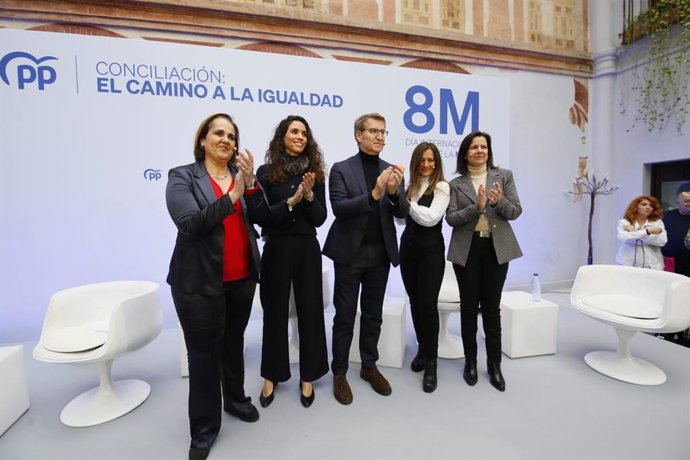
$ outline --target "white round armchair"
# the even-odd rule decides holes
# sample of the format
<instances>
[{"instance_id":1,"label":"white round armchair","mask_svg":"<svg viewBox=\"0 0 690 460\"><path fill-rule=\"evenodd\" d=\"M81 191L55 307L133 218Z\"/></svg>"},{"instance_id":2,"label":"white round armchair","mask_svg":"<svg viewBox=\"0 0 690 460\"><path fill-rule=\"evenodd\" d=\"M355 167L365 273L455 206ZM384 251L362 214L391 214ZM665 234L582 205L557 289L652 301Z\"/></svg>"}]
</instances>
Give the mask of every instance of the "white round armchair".
<instances>
[{"instance_id":1,"label":"white round armchair","mask_svg":"<svg viewBox=\"0 0 690 460\"><path fill-rule=\"evenodd\" d=\"M131 411L140 405L150 394L150 384L139 380L112 381L111 369L114 358L136 350L151 342L160 333L163 321L159 298L159 285L153 282L141 281L118 281L85 285L60 291L53 295L48 307L39 342L34 349L33 356L37 360L52 363L94 363L99 368L100 386L87 391L74 399L61 411L60 419L66 425L76 427L92 426L112 420Z\"/></svg>"},{"instance_id":2,"label":"white round armchair","mask_svg":"<svg viewBox=\"0 0 690 460\"><path fill-rule=\"evenodd\" d=\"M450 333L448 326L449 318L452 313L459 312L461 307L459 290L452 262L446 261L445 269L437 304L439 320L438 357L448 359L457 359L464 358L464 349L462 341L460 337Z\"/></svg>"},{"instance_id":3,"label":"white round armchair","mask_svg":"<svg viewBox=\"0 0 690 460\"><path fill-rule=\"evenodd\" d=\"M642 385L658 385L666 382L666 374L661 369L647 361L632 356L630 350L630 340L639 331L654 333L667 333L680 331L690 327L690 278L678 274L657 270L615 265L586 265L578 270L571 293L571 304L579 311L597 320L613 326L618 336L618 348L617 352L599 351L588 353L585 357L586 363L595 370L610 377L627 382Z\"/></svg>"}]
</instances>

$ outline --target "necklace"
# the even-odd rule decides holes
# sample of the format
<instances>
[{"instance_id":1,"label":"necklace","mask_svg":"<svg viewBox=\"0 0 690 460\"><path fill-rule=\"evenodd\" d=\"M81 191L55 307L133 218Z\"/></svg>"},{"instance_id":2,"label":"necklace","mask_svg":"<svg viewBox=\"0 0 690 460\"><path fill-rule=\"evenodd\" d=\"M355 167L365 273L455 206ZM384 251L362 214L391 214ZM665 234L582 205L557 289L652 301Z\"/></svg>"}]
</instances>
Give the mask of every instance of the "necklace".
<instances>
[{"instance_id":1,"label":"necklace","mask_svg":"<svg viewBox=\"0 0 690 460\"><path fill-rule=\"evenodd\" d=\"M230 171L229 172L226 168L225 175L221 176L217 176L213 174L210 170L207 169L212 178L213 178L219 181L226 179L229 175Z\"/></svg>"}]
</instances>

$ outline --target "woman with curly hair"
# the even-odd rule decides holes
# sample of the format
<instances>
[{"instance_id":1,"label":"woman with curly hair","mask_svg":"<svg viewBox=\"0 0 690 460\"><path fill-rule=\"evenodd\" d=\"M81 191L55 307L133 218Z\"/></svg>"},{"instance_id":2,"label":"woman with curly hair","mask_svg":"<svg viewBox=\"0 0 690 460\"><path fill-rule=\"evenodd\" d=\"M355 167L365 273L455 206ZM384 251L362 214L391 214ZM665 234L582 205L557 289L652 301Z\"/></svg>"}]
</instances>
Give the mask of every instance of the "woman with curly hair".
<instances>
[{"instance_id":1,"label":"woman with curly hair","mask_svg":"<svg viewBox=\"0 0 690 460\"><path fill-rule=\"evenodd\" d=\"M616 258L618 264L631 266L664 270L664 262L661 249L667 242L667 235L662 218L663 210L658 200L652 196L642 195L632 200L625 211L624 218L618 221L617 235L620 245Z\"/></svg>"},{"instance_id":2,"label":"woman with curly hair","mask_svg":"<svg viewBox=\"0 0 690 460\"><path fill-rule=\"evenodd\" d=\"M321 250L315 230L325 222L327 215L325 203L325 168L322 154L306 120L302 116L290 115L279 123L267 150L264 164L257 171L257 177L266 195L270 210L267 220L260 222L265 243L262 257L260 295L264 313L261 373L265 380L260 397L261 407L267 407L273 401L275 387L290 378L288 335L289 297L292 288L294 295L300 340L299 354L300 374L300 402L305 407L310 407L314 399L313 382L328 372L327 352L323 311Z\"/></svg>"}]
</instances>

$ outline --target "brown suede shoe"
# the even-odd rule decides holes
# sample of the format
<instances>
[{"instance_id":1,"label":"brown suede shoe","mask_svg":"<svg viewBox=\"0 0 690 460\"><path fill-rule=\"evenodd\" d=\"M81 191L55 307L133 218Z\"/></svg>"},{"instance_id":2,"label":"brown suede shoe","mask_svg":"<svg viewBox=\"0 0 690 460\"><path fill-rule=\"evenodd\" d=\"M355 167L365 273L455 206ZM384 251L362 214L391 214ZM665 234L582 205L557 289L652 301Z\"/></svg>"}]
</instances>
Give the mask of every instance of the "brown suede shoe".
<instances>
[{"instance_id":1,"label":"brown suede shoe","mask_svg":"<svg viewBox=\"0 0 690 460\"><path fill-rule=\"evenodd\" d=\"M345 375L333 375L333 389L334 395L337 401L344 405L348 405L352 403L353 397L350 387L348 383Z\"/></svg>"},{"instance_id":2,"label":"brown suede shoe","mask_svg":"<svg viewBox=\"0 0 690 460\"><path fill-rule=\"evenodd\" d=\"M372 368L361 368L360 377L364 380L370 383L373 389L378 393L385 396L391 395L392 391L391 387L389 383L376 367Z\"/></svg>"}]
</instances>

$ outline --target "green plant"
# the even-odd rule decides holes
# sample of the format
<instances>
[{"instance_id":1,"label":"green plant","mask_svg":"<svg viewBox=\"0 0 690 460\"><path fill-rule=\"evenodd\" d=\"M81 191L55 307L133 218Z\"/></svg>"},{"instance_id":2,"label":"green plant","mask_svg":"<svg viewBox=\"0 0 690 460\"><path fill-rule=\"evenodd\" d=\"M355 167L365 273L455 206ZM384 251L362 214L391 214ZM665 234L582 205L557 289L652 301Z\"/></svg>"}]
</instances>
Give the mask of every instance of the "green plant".
<instances>
[{"instance_id":1,"label":"green plant","mask_svg":"<svg viewBox=\"0 0 690 460\"><path fill-rule=\"evenodd\" d=\"M650 39L646 54L638 53L627 84L623 84L620 102L620 113L624 114L628 112L629 94L633 94L632 100L637 107L631 130L639 123L645 124L649 131L657 130L662 131L674 119L677 133L681 135L690 107L690 95L688 91L690 78L690 0L657 0L651 8L635 17L626 27L623 41L626 45L638 38L648 35ZM635 49L643 48L637 43Z\"/></svg>"}]
</instances>

